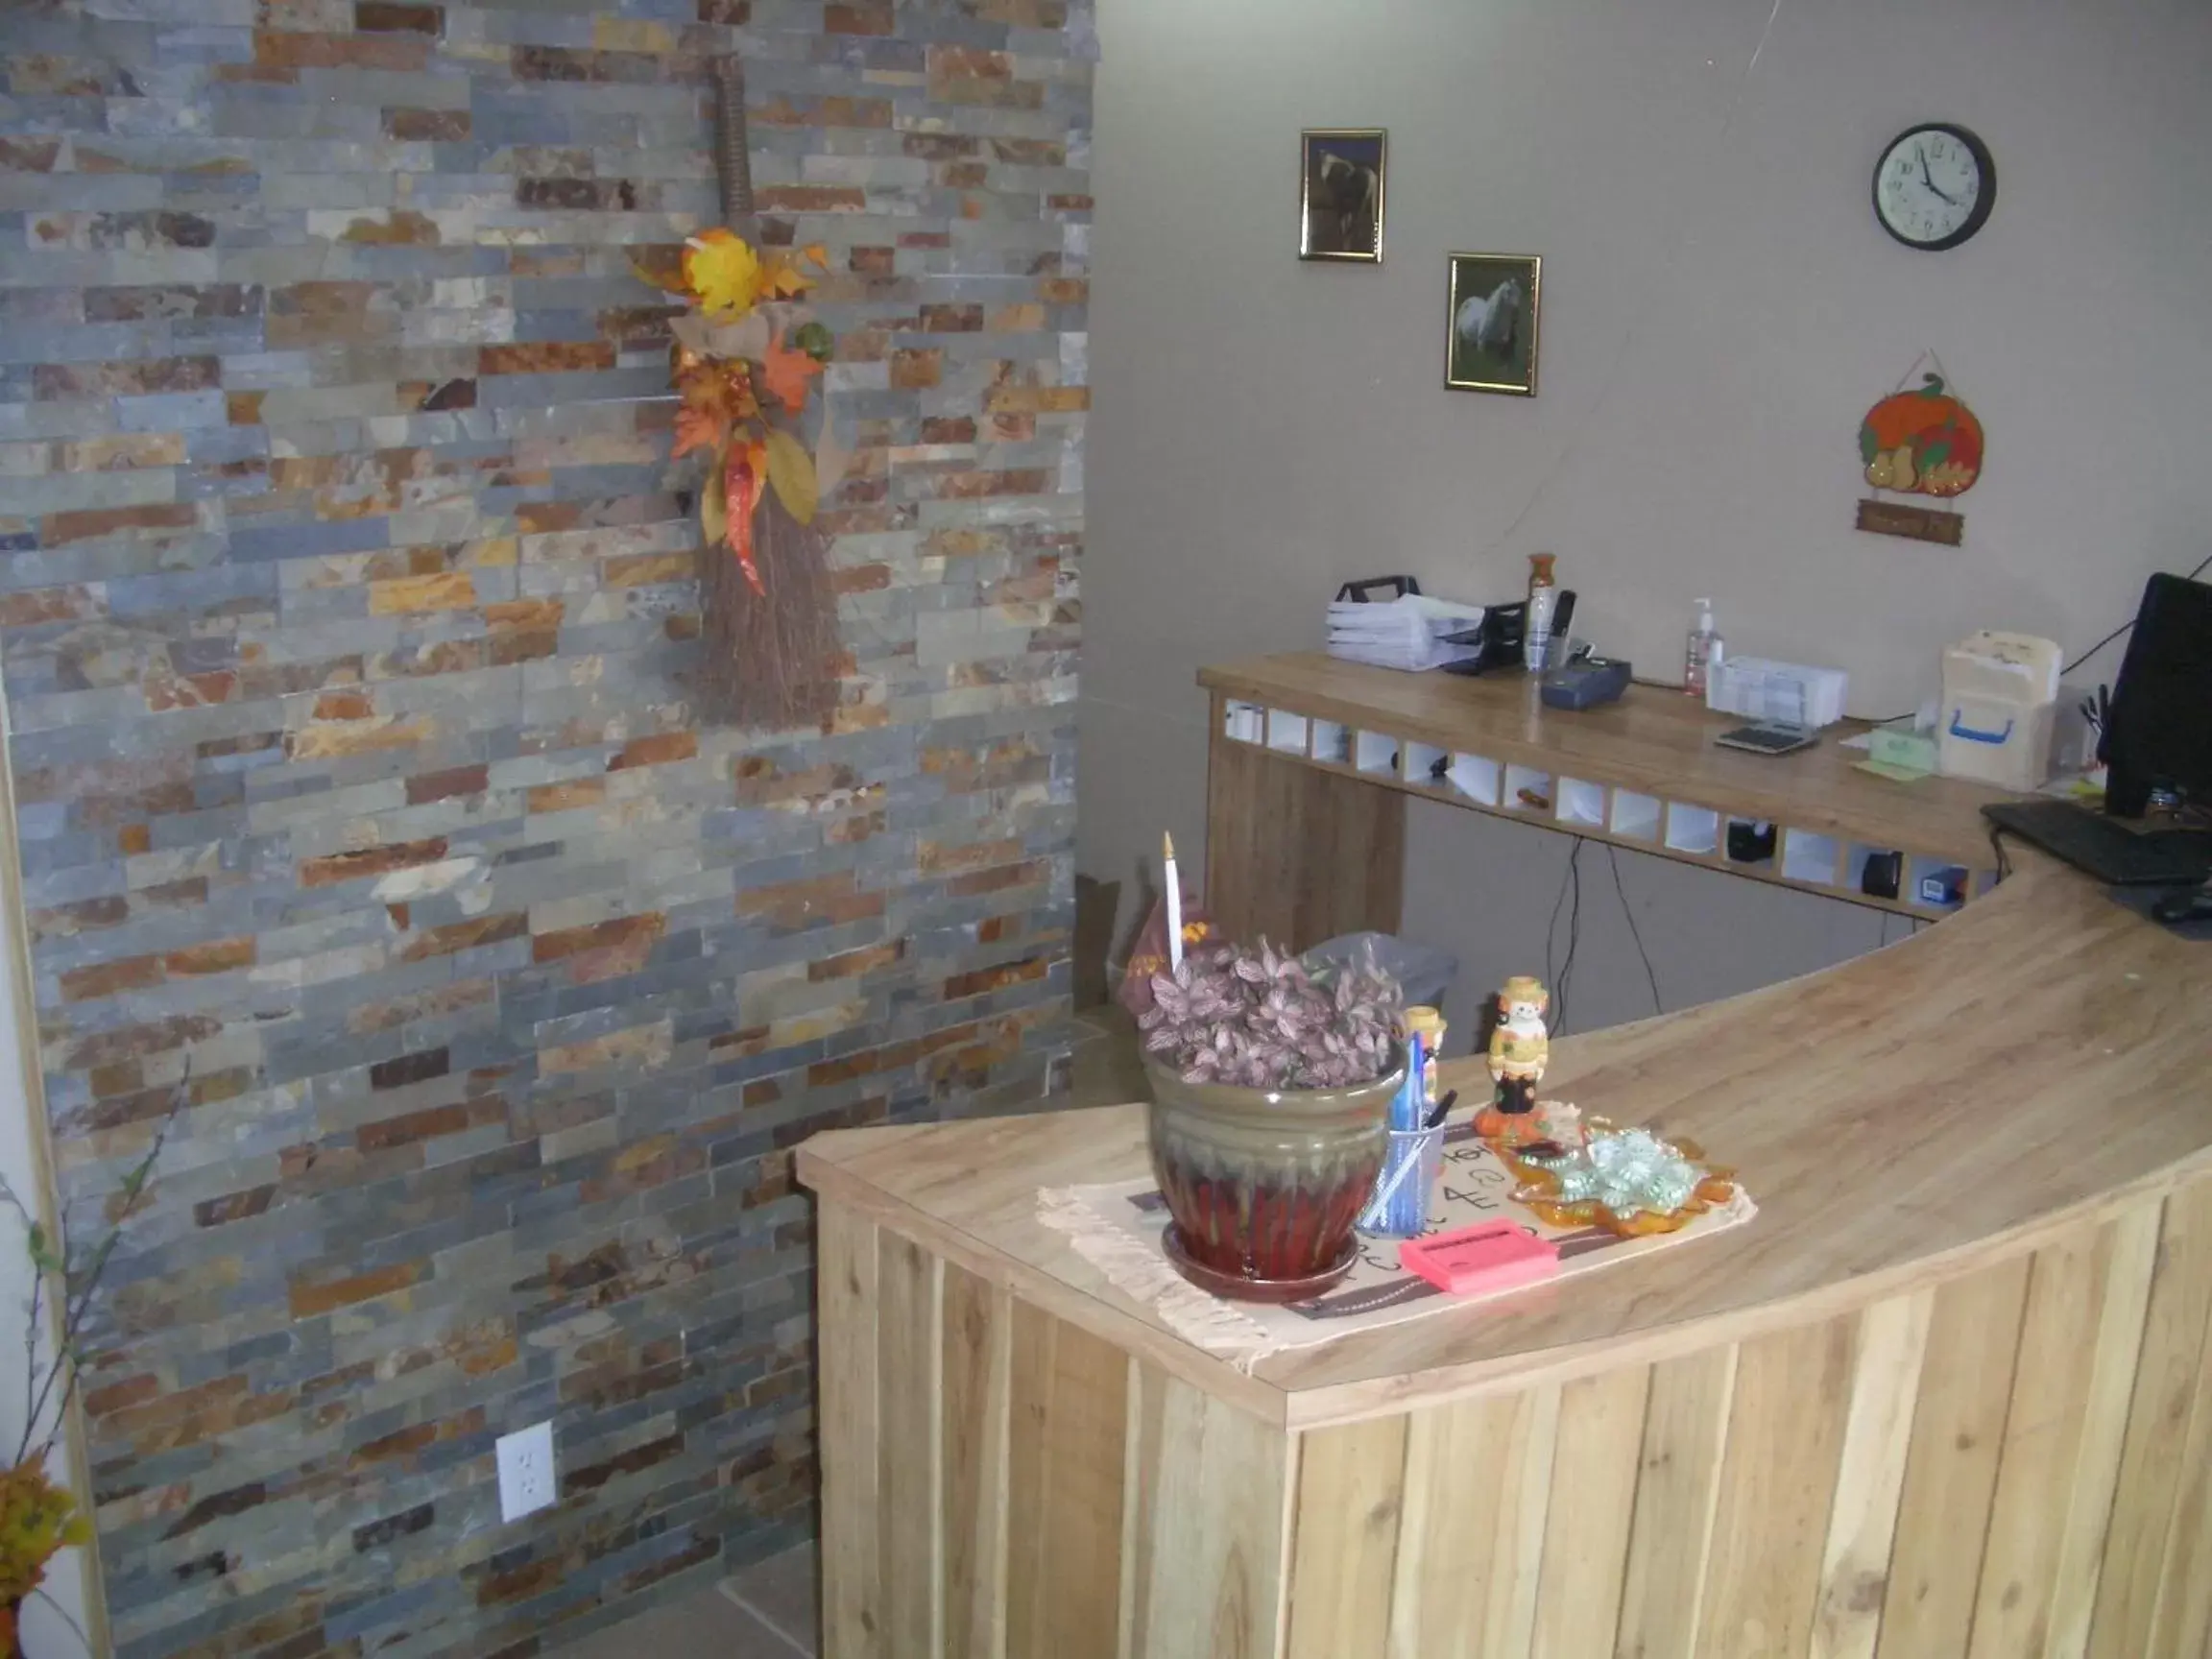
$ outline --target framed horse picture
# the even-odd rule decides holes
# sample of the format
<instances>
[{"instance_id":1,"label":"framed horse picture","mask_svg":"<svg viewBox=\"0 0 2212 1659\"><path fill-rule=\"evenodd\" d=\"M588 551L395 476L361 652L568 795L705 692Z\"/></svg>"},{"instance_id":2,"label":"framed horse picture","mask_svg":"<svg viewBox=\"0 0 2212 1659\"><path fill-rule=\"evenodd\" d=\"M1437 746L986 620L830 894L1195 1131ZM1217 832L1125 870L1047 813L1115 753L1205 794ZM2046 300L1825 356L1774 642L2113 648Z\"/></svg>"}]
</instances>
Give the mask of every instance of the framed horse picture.
<instances>
[{"instance_id":1,"label":"framed horse picture","mask_svg":"<svg viewBox=\"0 0 2212 1659\"><path fill-rule=\"evenodd\" d=\"M1536 393L1541 256L1455 253L1450 255L1448 339L1445 383L1448 388L1532 397Z\"/></svg>"},{"instance_id":2,"label":"framed horse picture","mask_svg":"<svg viewBox=\"0 0 2212 1659\"><path fill-rule=\"evenodd\" d=\"M1301 259L1382 263L1385 194L1386 132L1382 130L1308 130L1302 132L1301 224L1299 252Z\"/></svg>"}]
</instances>

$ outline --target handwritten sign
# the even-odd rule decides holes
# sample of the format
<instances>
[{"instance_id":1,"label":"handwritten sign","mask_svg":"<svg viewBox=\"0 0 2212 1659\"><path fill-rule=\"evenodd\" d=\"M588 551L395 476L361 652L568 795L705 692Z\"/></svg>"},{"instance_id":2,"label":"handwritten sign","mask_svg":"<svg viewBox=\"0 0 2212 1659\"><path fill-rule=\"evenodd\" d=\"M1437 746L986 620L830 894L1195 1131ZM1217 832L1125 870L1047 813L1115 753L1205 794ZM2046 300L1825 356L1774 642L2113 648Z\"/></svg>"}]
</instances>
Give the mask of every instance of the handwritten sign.
<instances>
[{"instance_id":1,"label":"handwritten sign","mask_svg":"<svg viewBox=\"0 0 2212 1659\"><path fill-rule=\"evenodd\" d=\"M1856 527L1861 531L1895 536L1954 546L1962 544L1963 514L1945 510L1863 498L1859 503Z\"/></svg>"}]
</instances>

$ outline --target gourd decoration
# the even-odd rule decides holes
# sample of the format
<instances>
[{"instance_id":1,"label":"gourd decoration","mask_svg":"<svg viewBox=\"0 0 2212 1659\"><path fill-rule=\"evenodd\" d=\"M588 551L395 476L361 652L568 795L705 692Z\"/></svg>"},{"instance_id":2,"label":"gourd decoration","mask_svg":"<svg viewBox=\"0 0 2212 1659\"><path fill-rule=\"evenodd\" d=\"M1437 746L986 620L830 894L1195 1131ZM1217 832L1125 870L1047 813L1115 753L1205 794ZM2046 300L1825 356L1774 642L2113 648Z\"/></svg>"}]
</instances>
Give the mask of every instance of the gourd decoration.
<instances>
[{"instance_id":1,"label":"gourd decoration","mask_svg":"<svg viewBox=\"0 0 2212 1659\"><path fill-rule=\"evenodd\" d=\"M1946 386L1939 373L1927 373L1919 389L1895 393L1875 404L1863 421L1859 437L1866 482L1875 489L1945 497L1961 494L1977 481L1984 460L1984 433L1978 419Z\"/></svg>"}]
</instances>

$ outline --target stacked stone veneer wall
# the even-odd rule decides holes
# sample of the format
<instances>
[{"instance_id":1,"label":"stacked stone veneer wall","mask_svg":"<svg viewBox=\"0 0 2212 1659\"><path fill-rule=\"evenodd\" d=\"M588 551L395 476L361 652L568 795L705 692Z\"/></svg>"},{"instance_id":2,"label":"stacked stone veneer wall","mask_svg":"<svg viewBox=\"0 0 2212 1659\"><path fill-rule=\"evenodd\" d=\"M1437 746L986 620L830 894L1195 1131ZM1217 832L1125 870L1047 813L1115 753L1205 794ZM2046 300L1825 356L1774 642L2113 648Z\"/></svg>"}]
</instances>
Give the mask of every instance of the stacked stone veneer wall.
<instances>
[{"instance_id":1,"label":"stacked stone veneer wall","mask_svg":"<svg viewBox=\"0 0 2212 1659\"><path fill-rule=\"evenodd\" d=\"M811 1521L809 1216L787 1150L814 1128L1030 1101L1053 1081L1067 1001L1092 36L1087 0L13 0L0 24L0 643L46 1093L60 1187L84 1237L190 1070L151 1207L127 1232L88 1346L90 1450L108 1608L125 1655L530 1652L801 1535ZM757 198L770 237L830 245L821 309L842 338L827 382L860 462L828 515L848 661L831 730L746 735L700 719L686 696L699 634L688 465L667 462L666 305L628 274L628 252L713 222L704 60L733 46L748 54ZM548 1416L559 1426L560 1507L508 1527L496 1511L493 1436Z\"/></svg>"}]
</instances>

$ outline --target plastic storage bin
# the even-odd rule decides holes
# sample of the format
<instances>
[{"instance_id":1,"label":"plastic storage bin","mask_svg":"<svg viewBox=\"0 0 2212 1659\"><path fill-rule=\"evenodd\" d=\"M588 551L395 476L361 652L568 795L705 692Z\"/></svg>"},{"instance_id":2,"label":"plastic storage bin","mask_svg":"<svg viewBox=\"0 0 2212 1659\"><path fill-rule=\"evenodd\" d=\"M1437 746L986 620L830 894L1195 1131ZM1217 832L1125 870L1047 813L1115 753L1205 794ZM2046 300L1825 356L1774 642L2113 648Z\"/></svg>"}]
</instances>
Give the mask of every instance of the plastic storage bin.
<instances>
[{"instance_id":1,"label":"plastic storage bin","mask_svg":"<svg viewBox=\"0 0 2212 1659\"><path fill-rule=\"evenodd\" d=\"M2062 653L2056 642L2030 636L1982 631L1943 652L1942 697L1937 725L1938 765L1943 775L1982 781L2025 792L2039 788L2047 777Z\"/></svg>"},{"instance_id":2,"label":"plastic storage bin","mask_svg":"<svg viewBox=\"0 0 2212 1659\"><path fill-rule=\"evenodd\" d=\"M1363 948L1371 948L1376 967L1399 980L1407 1006L1440 1006L1456 977L1457 960L1452 953L1382 932L1364 931L1332 938L1305 952L1308 963L1346 963L1358 960Z\"/></svg>"}]
</instances>

